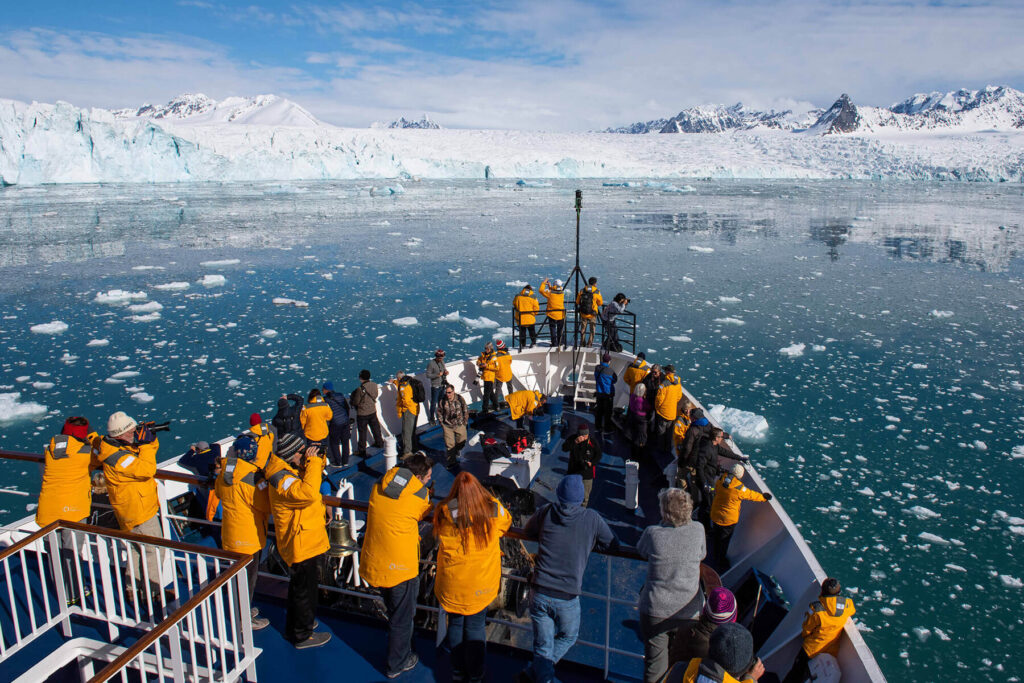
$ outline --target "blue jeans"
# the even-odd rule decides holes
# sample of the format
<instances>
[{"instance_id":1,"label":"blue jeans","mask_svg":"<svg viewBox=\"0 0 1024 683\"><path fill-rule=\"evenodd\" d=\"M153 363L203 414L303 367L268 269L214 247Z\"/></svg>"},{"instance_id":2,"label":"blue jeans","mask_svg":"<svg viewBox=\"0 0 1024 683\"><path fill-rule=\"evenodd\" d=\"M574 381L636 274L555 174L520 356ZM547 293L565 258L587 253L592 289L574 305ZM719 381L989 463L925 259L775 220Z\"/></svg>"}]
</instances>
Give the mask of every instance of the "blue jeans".
<instances>
[{"instance_id":1,"label":"blue jeans","mask_svg":"<svg viewBox=\"0 0 1024 683\"><path fill-rule=\"evenodd\" d=\"M430 391L429 411L428 416L430 421L433 422L437 420L436 412L436 408L443 391L445 387L441 386L435 387L431 386Z\"/></svg>"},{"instance_id":2,"label":"blue jeans","mask_svg":"<svg viewBox=\"0 0 1024 683\"><path fill-rule=\"evenodd\" d=\"M388 649L385 673L388 674L399 671L412 653L412 641L414 633L414 620L416 608L416 600L419 588L419 577L417 576L393 587L380 589L388 618Z\"/></svg>"},{"instance_id":3,"label":"blue jeans","mask_svg":"<svg viewBox=\"0 0 1024 683\"><path fill-rule=\"evenodd\" d=\"M451 653L452 671L470 681L479 681L483 679L486 650L486 608L473 615L463 615L448 613L448 623L446 641Z\"/></svg>"},{"instance_id":4,"label":"blue jeans","mask_svg":"<svg viewBox=\"0 0 1024 683\"><path fill-rule=\"evenodd\" d=\"M530 609L530 616L534 631L533 650L532 677L538 683L551 683L554 679L554 667L575 643L578 636L581 617L579 597L568 600L555 598L539 593L535 588Z\"/></svg>"}]
</instances>

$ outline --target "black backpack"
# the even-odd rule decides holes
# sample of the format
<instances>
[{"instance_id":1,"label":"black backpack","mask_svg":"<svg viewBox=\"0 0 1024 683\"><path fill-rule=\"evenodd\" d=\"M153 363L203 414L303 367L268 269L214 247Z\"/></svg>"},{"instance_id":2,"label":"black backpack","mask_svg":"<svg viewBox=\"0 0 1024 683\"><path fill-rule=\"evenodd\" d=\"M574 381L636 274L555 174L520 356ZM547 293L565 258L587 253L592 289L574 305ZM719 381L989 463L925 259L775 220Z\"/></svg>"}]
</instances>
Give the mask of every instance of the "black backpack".
<instances>
[{"instance_id":1,"label":"black backpack","mask_svg":"<svg viewBox=\"0 0 1024 683\"><path fill-rule=\"evenodd\" d=\"M594 300L594 295L592 289L588 286L581 290L579 302L577 306L577 311L582 314L591 315L593 314Z\"/></svg>"},{"instance_id":2,"label":"black backpack","mask_svg":"<svg viewBox=\"0 0 1024 683\"><path fill-rule=\"evenodd\" d=\"M415 402L420 403L424 403L426 399L425 389L423 383L418 379L414 377L409 377L408 382L412 390L412 397Z\"/></svg>"}]
</instances>

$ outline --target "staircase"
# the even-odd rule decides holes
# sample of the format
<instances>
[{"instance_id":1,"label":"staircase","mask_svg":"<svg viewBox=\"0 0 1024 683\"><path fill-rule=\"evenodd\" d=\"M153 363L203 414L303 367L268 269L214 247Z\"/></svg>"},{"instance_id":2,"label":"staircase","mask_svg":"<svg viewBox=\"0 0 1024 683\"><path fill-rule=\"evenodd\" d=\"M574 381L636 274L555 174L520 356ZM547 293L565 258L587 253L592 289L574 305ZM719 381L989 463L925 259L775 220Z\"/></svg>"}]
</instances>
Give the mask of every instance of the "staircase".
<instances>
[{"instance_id":1,"label":"staircase","mask_svg":"<svg viewBox=\"0 0 1024 683\"><path fill-rule=\"evenodd\" d=\"M592 405L596 403L596 385L593 374L594 369L600 362L600 351L583 350L579 357L579 366L575 368L576 378L573 400L577 404L583 404Z\"/></svg>"}]
</instances>

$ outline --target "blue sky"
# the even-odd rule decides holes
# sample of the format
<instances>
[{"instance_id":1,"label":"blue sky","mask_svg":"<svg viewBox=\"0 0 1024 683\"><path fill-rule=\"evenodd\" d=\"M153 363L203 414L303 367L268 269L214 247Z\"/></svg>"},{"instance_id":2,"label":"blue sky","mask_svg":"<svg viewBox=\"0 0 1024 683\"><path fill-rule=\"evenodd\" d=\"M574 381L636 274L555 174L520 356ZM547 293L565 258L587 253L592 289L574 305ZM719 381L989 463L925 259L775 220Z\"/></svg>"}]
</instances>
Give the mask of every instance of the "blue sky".
<instances>
[{"instance_id":1,"label":"blue sky","mask_svg":"<svg viewBox=\"0 0 1024 683\"><path fill-rule=\"evenodd\" d=\"M688 105L742 101L756 107L828 106L843 91L862 104L886 105L916 92L998 84L1024 87L1024 0L958 1L687 0L638 2L562 0L358 3L184 0L123 2L44 0L29 3L8 1L0 17L0 98L46 101L66 100L80 106L123 107L162 102L182 92L202 92L212 97L273 93L292 98L323 120L340 125L364 126L374 121L426 113L447 127L483 127L581 131L669 116Z\"/></svg>"}]
</instances>

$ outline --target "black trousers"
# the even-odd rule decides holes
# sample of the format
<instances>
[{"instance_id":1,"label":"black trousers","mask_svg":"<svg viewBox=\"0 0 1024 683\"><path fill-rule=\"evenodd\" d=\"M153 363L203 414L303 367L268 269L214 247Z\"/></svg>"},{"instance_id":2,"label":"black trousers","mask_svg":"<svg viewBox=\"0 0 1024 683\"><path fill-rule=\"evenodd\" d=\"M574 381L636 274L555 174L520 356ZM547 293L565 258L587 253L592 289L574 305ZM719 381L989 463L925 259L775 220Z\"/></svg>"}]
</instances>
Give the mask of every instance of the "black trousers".
<instances>
[{"instance_id":1,"label":"black trousers","mask_svg":"<svg viewBox=\"0 0 1024 683\"><path fill-rule=\"evenodd\" d=\"M331 464L336 466L349 464L351 447L350 443L351 439L351 428L349 423L342 426L336 426L329 423L328 450Z\"/></svg>"},{"instance_id":2,"label":"black trousers","mask_svg":"<svg viewBox=\"0 0 1024 683\"><path fill-rule=\"evenodd\" d=\"M495 390L496 381L484 381L483 401L482 403L481 412L488 412L488 405L490 404L493 410L498 410L498 402Z\"/></svg>"},{"instance_id":3,"label":"black trousers","mask_svg":"<svg viewBox=\"0 0 1024 683\"><path fill-rule=\"evenodd\" d=\"M304 641L312 635L318 602L319 583L323 561L325 556L322 554L290 565L290 579L288 588L285 637L294 644Z\"/></svg>"},{"instance_id":4,"label":"black trousers","mask_svg":"<svg viewBox=\"0 0 1024 683\"><path fill-rule=\"evenodd\" d=\"M803 683L810 677L809 666L809 659L802 646L801 647L792 667L784 679L782 683Z\"/></svg>"},{"instance_id":5,"label":"black trousers","mask_svg":"<svg viewBox=\"0 0 1024 683\"><path fill-rule=\"evenodd\" d=\"M537 335L534 323L527 325L520 325L519 330L519 345L520 349L526 348L525 340L528 332L531 340L530 347L536 345Z\"/></svg>"},{"instance_id":6,"label":"black trousers","mask_svg":"<svg viewBox=\"0 0 1024 683\"><path fill-rule=\"evenodd\" d=\"M387 674L399 671L412 651L412 639L414 632L414 620L416 603L419 587L419 575L390 588L383 588L381 592L388 618L388 648L386 668Z\"/></svg>"},{"instance_id":7,"label":"black trousers","mask_svg":"<svg viewBox=\"0 0 1024 683\"><path fill-rule=\"evenodd\" d=\"M727 558L727 553L736 525L722 526L711 522L711 548L714 567L719 573L723 573L730 568L730 564Z\"/></svg>"},{"instance_id":8,"label":"black trousers","mask_svg":"<svg viewBox=\"0 0 1024 683\"><path fill-rule=\"evenodd\" d=\"M594 411L595 415L595 428L598 432L605 430L611 430L613 425L611 421L614 395L612 394L597 393L595 396L596 402Z\"/></svg>"},{"instance_id":9,"label":"black trousers","mask_svg":"<svg viewBox=\"0 0 1024 683\"><path fill-rule=\"evenodd\" d=\"M551 337L551 346L566 345L565 328L565 319L558 320L550 319L549 317L548 321Z\"/></svg>"},{"instance_id":10,"label":"black trousers","mask_svg":"<svg viewBox=\"0 0 1024 683\"><path fill-rule=\"evenodd\" d=\"M358 454L362 457L366 458L367 436L368 430L372 431L374 447L378 448L383 447L383 440L379 420L376 414L368 415L357 415L358 445L357 443Z\"/></svg>"}]
</instances>

